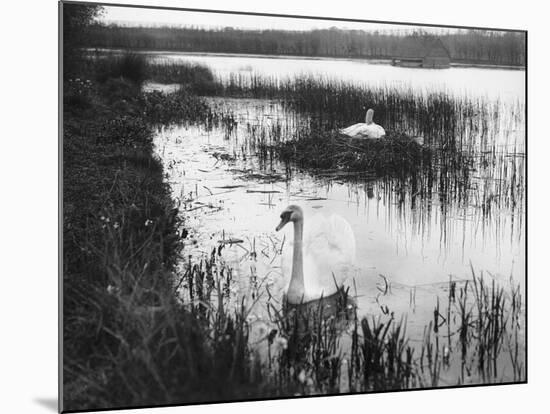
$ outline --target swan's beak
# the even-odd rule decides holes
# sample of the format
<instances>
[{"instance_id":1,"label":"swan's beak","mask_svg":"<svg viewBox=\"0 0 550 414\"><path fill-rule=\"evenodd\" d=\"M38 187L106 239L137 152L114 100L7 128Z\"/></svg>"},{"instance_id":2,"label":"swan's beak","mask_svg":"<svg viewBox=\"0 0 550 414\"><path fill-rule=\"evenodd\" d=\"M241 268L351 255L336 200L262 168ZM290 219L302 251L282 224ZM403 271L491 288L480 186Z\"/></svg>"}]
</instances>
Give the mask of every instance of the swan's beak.
<instances>
[{"instance_id":1,"label":"swan's beak","mask_svg":"<svg viewBox=\"0 0 550 414\"><path fill-rule=\"evenodd\" d=\"M285 218L287 217L283 218L282 218L280 223L279 224L276 228L276 231L280 231L289 221L289 218Z\"/></svg>"}]
</instances>

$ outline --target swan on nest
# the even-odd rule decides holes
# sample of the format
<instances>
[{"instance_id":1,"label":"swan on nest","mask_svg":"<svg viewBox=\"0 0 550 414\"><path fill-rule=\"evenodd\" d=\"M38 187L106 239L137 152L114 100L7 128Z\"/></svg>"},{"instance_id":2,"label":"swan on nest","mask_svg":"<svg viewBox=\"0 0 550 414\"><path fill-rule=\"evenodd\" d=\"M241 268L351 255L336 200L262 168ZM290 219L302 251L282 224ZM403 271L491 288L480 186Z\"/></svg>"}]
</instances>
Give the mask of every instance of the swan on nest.
<instances>
[{"instance_id":1,"label":"swan on nest","mask_svg":"<svg viewBox=\"0 0 550 414\"><path fill-rule=\"evenodd\" d=\"M384 128L377 124L373 122L374 113L373 109L368 109L367 113L366 111L365 123L358 123L346 128L340 130L339 132L345 135L353 138L376 139L382 138L385 136L385 132Z\"/></svg>"}]
</instances>

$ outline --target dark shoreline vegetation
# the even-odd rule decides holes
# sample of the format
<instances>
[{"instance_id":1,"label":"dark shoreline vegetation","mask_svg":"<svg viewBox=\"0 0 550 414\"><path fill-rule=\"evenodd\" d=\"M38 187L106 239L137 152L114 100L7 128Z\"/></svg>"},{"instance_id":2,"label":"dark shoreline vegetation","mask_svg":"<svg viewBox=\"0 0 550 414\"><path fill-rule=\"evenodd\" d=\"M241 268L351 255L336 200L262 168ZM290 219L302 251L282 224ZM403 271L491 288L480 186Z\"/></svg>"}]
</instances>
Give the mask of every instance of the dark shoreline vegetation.
<instances>
[{"instance_id":1,"label":"dark shoreline vegetation","mask_svg":"<svg viewBox=\"0 0 550 414\"><path fill-rule=\"evenodd\" d=\"M422 36L434 37L420 30L407 36L377 32L368 32L357 30L340 30L335 28L309 31L257 30L242 30L230 28L214 29L159 27L130 27L96 24L90 27L90 35L85 45L94 48L116 48L140 50L170 50L182 52L198 52L320 57L337 57L374 59L390 59L398 55L400 49L410 38ZM448 49L453 62L516 66L523 66L525 62L525 39L523 32L489 32L477 30L463 30L458 32L450 32L438 34L444 45Z\"/></svg>"},{"instance_id":2,"label":"dark shoreline vegetation","mask_svg":"<svg viewBox=\"0 0 550 414\"><path fill-rule=\"evenodd\" d=\"M130 55L85 61L64 80L63 180L64 410L216 401L347 392L360 392L501 381L497 362L505 358L511 362L513 381L525 381L524 357L521 348L523 302L518 286L504 288L475 273L470 282L449 281L447 301L434 309L434 320L426 326L421 345L412 345L406 334L406 320L381 307L380 315L359 319L356 314L346 316L351 344L341 344L339 320L322 320L317 309L305 316L283 316L278 304L272 305L272 321L278 325L254 345L250 343L251 327L248 318L252 305L243 299L234 305L226 294L235 282L219 256L223 246L203 258L187 262L181 275L175 268L185 254L181 243L187 232L164 177L162 162L153 155L152 137L158 124L182 123L233 128L235 121L231 115L215 113L201 95L280 99L293 111L310 114L310 122L289 141L282 140L280 129L254 138L266 157L277 157L310 168L362 170L406 177L431 162L434 152L417 144L403 131L424 133L426 140L442 139L433 147L456 162L466 144L460 138L475 130L483 136L483 123L472 125L472 115L484 110L483 104L469 106L444 95L421 97L405 92L359 89L344 84L332 85L305 78L280 84L258 78L234 80L223 86L206 67L178 65L149 65L142 56ZM349 122L362 120L365 103L372 104L379 117L392 127L390 143L358 143L335 136L335 129ZM143 92L141 86L145 80L182 85L175 93ZM447 368L459 363L461 378L444 379ZM304 153L315 150L319 165L308 164ZM410 115L405 121L391 118L392 109ZM331 154L344 145L346 157L335 161ZM440 117L429 115L436 108L440 108ZM351 293L345 292L342 300L346 305ZM307 333L295 328L306 325Z\"/></svg>"}]
</instances>

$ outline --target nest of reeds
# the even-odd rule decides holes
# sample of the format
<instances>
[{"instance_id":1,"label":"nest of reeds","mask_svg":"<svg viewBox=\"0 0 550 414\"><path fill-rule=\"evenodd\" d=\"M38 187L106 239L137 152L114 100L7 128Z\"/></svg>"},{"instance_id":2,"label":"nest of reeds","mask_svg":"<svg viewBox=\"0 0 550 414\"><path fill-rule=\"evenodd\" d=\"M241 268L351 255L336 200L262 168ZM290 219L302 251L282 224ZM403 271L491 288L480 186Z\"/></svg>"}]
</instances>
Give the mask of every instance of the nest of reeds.
<instances>
[{"instance_id":1,"label":"nest of reeds","mask_svg":"<svg viewBox=\"0 0 550 414\"><path fill-rule=\"evenodd\" d=\"M367 172L382 176L412 172L431 162L432 151L427 147L421 145L414 139L402 133L389 133L384 139L372 139L350 138L342 135L335 131L328 132L312 132L291 140L272 145L268 148L284 161L294 163L302 167L320 169L339 169L354 172Z\"/></svg>"}]
</instances>

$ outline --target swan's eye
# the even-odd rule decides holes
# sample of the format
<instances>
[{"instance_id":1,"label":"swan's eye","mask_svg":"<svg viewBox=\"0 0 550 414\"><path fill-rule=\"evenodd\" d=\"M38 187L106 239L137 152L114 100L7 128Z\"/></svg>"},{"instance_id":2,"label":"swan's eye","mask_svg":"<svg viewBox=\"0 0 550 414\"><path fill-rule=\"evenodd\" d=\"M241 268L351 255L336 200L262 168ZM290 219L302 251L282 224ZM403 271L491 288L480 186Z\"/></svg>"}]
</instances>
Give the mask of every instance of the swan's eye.
<instances>
[{"instance_id":1,"label":"swan's eye","mask_svg":"<svg viewBox=\"0 0 550 414\"><path fill-rule=\"evenodd\" d=\"M291 212L287 211L286 211L282 213L281 213L280 217L282 220L287 219L291 218L290 217Z\"/></svg>"}]
</instances>

